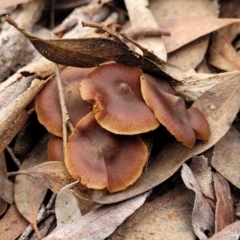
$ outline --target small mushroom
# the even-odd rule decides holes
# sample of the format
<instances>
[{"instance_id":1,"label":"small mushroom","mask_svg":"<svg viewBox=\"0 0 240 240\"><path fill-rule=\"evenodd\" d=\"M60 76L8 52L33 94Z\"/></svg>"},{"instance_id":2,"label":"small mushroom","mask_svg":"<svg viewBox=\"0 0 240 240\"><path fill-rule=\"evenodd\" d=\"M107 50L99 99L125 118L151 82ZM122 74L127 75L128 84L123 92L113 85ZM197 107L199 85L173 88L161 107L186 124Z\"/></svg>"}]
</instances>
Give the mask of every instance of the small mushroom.
<instances>
[{"instance_id":1,"label":"small mushroom","mask_svg":"<svg viewBox=\"0 0 240 240\"><path fill-rule=\"evenodd\" d=\"M187 110L190 122L191 125L195 133L197 139L199 139L205 141L209 139L210 135L210 130L209 125L206 119L202 113L196 108L192 107L191 107L188 109Z\"/></svg>"},{"instance_id":2,"label":"small mushroom","mask_svg":"<svg viewBox=\"0 0 240 240\"><path fill-rule=\"evenodd\" d=\"M157 79L147 74L141 74L141 88L143 97L147 105L153 112L155 116L161 124L165 126L168 131L179 141L184 145L190 148L194 146L196 138L188 117L186 106L183 98L176 96L174 91L171 86L166 85L167 83Z\"/></svg>"},{"instance_id":3,"label":"small mushroom","mask_svg":"<svg viewBox=\"0 0 240 240\"><path fill-rule=\"evenodd\" d=\"M48 143L47 152L49 162L50 161L59 161L64 162L63 142L63 139L60 137L53 135L52 135Z\"/></svg>"},{"instance_id":4,"label":"small mushroom","mask_svg":"<svg viewBox=\"0 0 240 240\"><path fill-rule=\"evenodd\" d=\"M56 78L54 77L44 88L37 96L35 102L35 107L38 117L39 122L46 127L49 132L57 136L62 136L62 116ZM82 100L78 89L79 83L82 78L86 77L87 74L95 68L80 68L70 67L65 69L61 73L61 79L64 91L64 95L66 103L70 118L74 126L75 126L80 119L92 110L92 105Z\"/></svg>"},{"instance_id":5,"label":"small mushroom","mask_svg":"<svg viewBox=\"0 0 240 240\"><path fill-rule=\"evenodd\" d=\"M100 66L91 72L86 78L81 80L80 87L80 92L83 99L93 104L93 110L97 121L102 127L111 132L117 134L130 135L142 133L156 129L159 125L159 123L150 109L145 104L142 97L139 80L142 73L141 68L127 66L116 63L112 63L106 64Z\"/></svg>"},{"instance_id":6,"label":"small mushroom","mask_svg":"<svg viewBox=\"0 0 240 240\"><path fill-rule=\"evenodd\" d=\"M103 129L97 122L94 117L94 113L92 111L78 123L74 131L69 138L66 149L66 167L74 179L79 179L82 184L87 186L88 188L101 189L107 188L110 192L114 192L126 189L130 185L136 181L140 176L148 157L148 151L146 146L139 135L130 136L120 135L116 135Z\"/></svg>"}]
</instances>

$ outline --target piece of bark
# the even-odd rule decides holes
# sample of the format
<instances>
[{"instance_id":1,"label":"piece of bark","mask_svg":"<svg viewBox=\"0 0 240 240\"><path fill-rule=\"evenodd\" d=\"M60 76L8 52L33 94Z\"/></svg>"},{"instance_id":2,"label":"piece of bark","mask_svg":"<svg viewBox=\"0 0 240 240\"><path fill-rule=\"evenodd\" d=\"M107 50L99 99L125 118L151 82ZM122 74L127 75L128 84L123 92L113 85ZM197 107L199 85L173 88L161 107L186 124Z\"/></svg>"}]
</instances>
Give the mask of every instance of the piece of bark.
<instances>
[{"instance_id":1,"label":"piece of bark","mask_svg":"<svg viewBox=\"0 0 240 240\"><path fill-rule=\"evenodd\" d=\"M2 31L0 37L0 57L1 61L0 68L1 75L0 76L0 81L2 81L8 77L12 71L16 70L17 67L25 65L23 59L26 59L26 54L25 50L27 45L28 45L28 41L19 33L18 33L13 29L6 23L4 23ZM13 13L12 17L14 18L24 26L29 29L32 29L33 26L40 17L42 10L44 6L44 0L35 0L22 6Z\"/></svg>"},{"instance_id":2,"label":"piece of bark","mask_svg":"<svg viewBox=\"0 0 240 240\"><path fill-rule=\"evenodd\" d=\"M234 216L233 201L231 195L230 187L227 181L217 172L213 174L214 186L217 201L216 205L215 218L215 233L216 233L222 230L229 225L235 221Z\"/></svg>"}]
</instances>

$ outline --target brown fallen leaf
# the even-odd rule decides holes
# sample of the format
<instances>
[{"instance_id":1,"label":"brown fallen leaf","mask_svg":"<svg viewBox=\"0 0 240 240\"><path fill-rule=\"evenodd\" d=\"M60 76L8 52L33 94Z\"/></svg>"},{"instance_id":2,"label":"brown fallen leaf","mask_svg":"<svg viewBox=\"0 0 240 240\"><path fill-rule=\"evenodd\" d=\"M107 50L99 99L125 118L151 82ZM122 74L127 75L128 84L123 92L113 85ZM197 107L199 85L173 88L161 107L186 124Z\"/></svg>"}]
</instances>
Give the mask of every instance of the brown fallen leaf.
<instances>
[{"instance_id":1,"label":"brown fallen leaf","mask_svg":"<svg viewBox=\"0 0 240 240\"><path fill-rule=\"evenodd\" d=\"M104 206L85 215L78 220L71 224L66 225L60 229L54 232L47 236L44 240L67 239L95 240L104 239L110 235L124 220L134 212L145 202L146 198L150 193L144 193L139 196L123 202L109 206Z\"/></svg>"},{"instance_id":2,"label":"brown fallen leaf","mask_svg":"<svg viewBox=\"0 0 240 240\"><path fill-rule=\"evenodd\" d=\"M159 21L159 27L161 30L170 32L172 36L168 37L162 36L164 42L168 53L174 51L179 48L193 41L200 37L210 33L223 27L235 23L239 23L240 19L229 18L217 18L211 17L190 16L186 17L173 18L169 19L164 18Z\"/></svg>"},{"instance_id":3,"label":"brown fallen leaf","mask_svg":"<svg viewBox=\"0 0 240 240\"><path fill-rule=\"evenodd\" d=\"M31 177L32 181L36 182L36 181L40 183L45 185L55 193L57 194L63 187L73 182L74 182L73 178L71 177L66 168L64 163L63 162L59 162L53 161L55 162L49 162L43 163L27 169L16 172L13 172L12 175L18 174L23 175L25 175Z\"/></svg>"},{"instance_id":4,"label":"brown fallen leaf","mask_svg":"<svg viewBox=\"0 0 240 240\"><path fill-rule=\"evenodd\" d=\"M36 221L36 217L39 209L42 203L48 189L42 183L38 181L34 181L33 177L26 175L17 175L15 179L14 188L14 197L16 205L18 209L22 216L32 224L35 231L37 230ZM20 171L25 171L22 170L30 167L41 163L47 161L47 155L46 151L47 143L49 137L45 136L38 144L33 150L28 158L24 161L20 167Z\"/></svg>"},{"instance_id":5,"label":"brown fallen leaf","mask_svg":"<svg viewBox=\"0 0 240 240\"><path fill-rule=\"evenodd\" d=\"M206 232L210 232L210 236L214 231L214 215L213 211L207 202L202 193L201 188L194 176L190 168L185 164L184 163L182 167L181 174L182 178L186 186L187 187L195 192L196 195L192 215L192 220L193 230L200 240L207 240Z\"/></svg>"},{"instance_id":6,"label":"brown fallen leaf","mask_svg":"<svg viewBox=\"0 0 240 240\"><path fill-rule=\"evenodd\" d=\"M52 61L56 63L69 66L82 67L93 67L98 65L104 62L111 61L116 61L116 62L132 66L136 66L142 68L144 71L158 75L158 76L170 81L173 81L172 77L170 76L162 70L161 66L137 53L130 50L126 44L121 41L117 41L105 38L90 38L68 39L42 39L35 36L26 30L26 29L19 27L8 15L5 20L28 38L34 46L43 56Z\"/></svg>"},{"instance_id":7,"label":"brown fallen leaf","mask_svg":"<svg viewBox=\"0 0 240 240\"><path fill-rule=\"evenodd\" d=\"M217 172L213 174L214 186L217 202L216 201L215 220L215 233L219 232L220 231L235 221L234 215L233 202L231 195L230 187L227 181Z\"/></svg>"},{"instance_id":8,"label":"brown fallen leaf","mask_svg":"<svg viewBox=\"0 0 240 240\"><path fill-rule=\"evenodd\" d=\"M196 237L192 229L191 223L192 211L194 200L194 193L185 187L183 183L179 180L176 185L173 189L169 189L169 191L161 196L156 198L152 201L146 203L141 207L132 215L107 239L110 240L131 240L140 239L163 240L167 239L190 240L195 240Z\"/></svg>"},{"instance_id":9,"label":"brown fallen leaf","mask_svg":"<svg viewBox=\"0 0 240 240\"><path fill-rule=\"evenodd\" d=\"M183 0L179 1L171 0L156 0L150 1L150 5L149 7L158 23L164 18L164 19L188 17L203 17L201 18L209 17L213 17L217 18L219 13L219 6L217 0L209 1L208 0L196 1ZM168 63L177 66L186 72L190 69L195 69L198 65L203 59L208 47L209 35L204 36L199 38L173 52L168 55Z\"/></svg>"},{"instance_id":10,"label":"brown fallen leaf","mask_svg":"<svg viewBox=\"0 0 240 240\"><path fill-rule=\"evenodd\" d=\"M211 167L208 166L208 159L202 155L200 156L193 156L192 160L189 167L193 173L193 174L201 188L201 191L204 196L211 199L211 200L215 200L215 198L213 186L212 174Z\"/></svg>"},{"instance_id":11,"label":"brown fallen leaf","mask_svg":"<svg viewBox=\"0 0 240 240\"><path fill-rule=\"evenodd\" d=\"M236 221L225 228L221 231L213 235L209 240L238 240L240 236L240 221Z\"/></svg>"},{"instance_id":12,"label":"brown fallen leaf","mask_svg":"<svg viewBox=\"0 0 240 240\"><path fill-rule=\"evenodd\" d=\"M4 201L0 196L0 216L5 213L5 212L7 209L8 205L6 201Z\"/></svg>"},{"instance_id":13,"label":"brown fallen leaf","mask_svg":"<svg viewBox=\"0 0 240 240\"><path fill-rule=\"evenodd\" d=\"M1 239L14 240L23 232L28 225L29 224L22 216L19 212L16 207L16 205L12 204L14 205L11 205L7 212L1 220L0 223L0 233Z\"/></svg>"},{"instance_id":14,"label":"brown fallen leaf","mask_svg":"<svg viewBox=\"0 0 240 240\"><path fill-rule=\"evenodd\" d=\"M239 75L217 85L201 95L193 105L203 113L207 120L210 126L211 134L209 140L205 142L200 141L191 149L187 148L176 142L168 143L159 153L156 159L135 183L122 192L111 194L107 194L96 201L100 203L105 204L120 201L135 196L152 188L163 182L175 173L187 159L206 150L215 144L227 132L239 109L240 103L240 78Z\"/></svg>"},{"instance_id":15,"label":"brown fallen leaf","mask_svg":"<svg viewBox=\"0 0 240 240\"><path fill-rule=\"evenodd\" d=\"M240 168L240 150L239 146L240 142L240 134L235 128L231 127L230 129L222 139L220 139L219 143L218 141L214 147L214 151L211 163L213 167L214 168L225 178L234 185L238 188L240 188L240 178L239 174Z\"/></svg>"}]
</instances>

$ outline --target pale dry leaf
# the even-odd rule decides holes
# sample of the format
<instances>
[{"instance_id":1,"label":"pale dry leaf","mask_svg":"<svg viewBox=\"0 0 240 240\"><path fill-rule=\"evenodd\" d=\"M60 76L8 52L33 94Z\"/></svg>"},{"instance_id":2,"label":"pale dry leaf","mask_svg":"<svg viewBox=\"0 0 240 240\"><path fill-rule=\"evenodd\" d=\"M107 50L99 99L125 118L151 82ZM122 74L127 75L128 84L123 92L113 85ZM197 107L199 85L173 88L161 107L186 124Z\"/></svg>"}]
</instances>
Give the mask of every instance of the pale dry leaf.
<instances>
[{"instance_id":1,"label":"pale dry leaf","mask_svg":"<svg viewBox=\"0 0 240 240\"><path fill-rule=\"evenodd\" d=\"M128 12L131 23L131 28L134 29L149 28L154 29L158 29L158 25L150 10L146 7L148 7L148 0L139 0L137 1L133 0L125 0L126 7ZM147 37L140 39L137 40L137 42L150 51L151 51L161 59L165 61L167 60L167 54L165 46L160 36L158 37L154 36L156 37Z\"/></svg>"},{"instance_id":2,"label":"pale dry leaf","mask_svg":"<svg viewBox=\"0 0 240 240\"><path fill-rule=\"evenodd\" d=\"M161 196L156 198L152 201L146 203L141 207L122 224L107 240L131 240L140 239L163 240L169 239L188 240L195 240L196 237L192 229L191 223L191 219L192 211L194 200L194 193L185 187L182 182L177 181L175 188L169 189L166 193Z\"/></svg>"},{"instance_id":3,"label":"pale dry leaf","mask_svg":"<svg viewBox=\"0 0 240 240\"><path fill-rule=\"evenodd\" d=\"M169 18L192 17L213 17L217 18L219 14L219 8L217 0L212 1L204 0L198 0L194 1L184 0L179 1L171 0L152 0L149 7L155 18L159 23L162 18ZM188 44L168 55L168 62L180 68L185 71L196 68L196 67L203 59L207 49L208 45L209 36L206 35Z\"/></svg>"},{"instance_id":4,"label":"pale dry leaf","mask_svg":"<svg viewBox=\"0 0 240 240\"><path fill-rule=\"evenodd\" d=\"M0 216L5 213L5 212L7 209L8 205L6 201L4 201L0 196Z\"/></svg>"},{"instance_id":5,"label":"pale dry leaf","mask_svg":"<svg viewBox=\"0 0 240 240\"><path fill-rule=\"evenodd\" d=\"M108 206L104 206L85 215L78 220L71 224L66 225L60 229L47 236L44 240L67 239L95 240L103 240L111 234L121 223L141 206L145 202L146 198L150 193L145 193L126 201L116 204Z\"/></svg>"},{"instance_id":6,"label":"pale dry leaf","mask_svg":"<svg viewBox=\"0 0 240 240\"><path fill-rule=\"evenodd\" d=\"M25 175L17 175L15 179L14 190L14 197L16 205L19 211L34 227L36 223L36 217L39 209L45 197L48 188L39 182L34 180L31 176ZM21 166L19 171L24 171L24 169L28 168L47 161L47 156L46 149L49 136L45 136L32 151L27 159L25 159Z\"/></svg>"},{"instance_id":7,"label":"pale dry leaf","mask_svg":"<svg viewBox=\"0 0 240 240\"><path fill-rule=\"evenodd\" d=\"M209 231L211 235L214 231L214 215L213 211L207 202L202 193L201 188L194 176L190 168L184 163L182 167L181 174L183 180L186 186L187 187L195 192L196 196L195 198L193 211L192 214L192 220L193 230L200 240L206 240L208 239L206 235L205 236L205 232Z\"/></svg>"},{"instance_id":8,"label":"pale dry leaf","mask_svg":"<svg viewBox=\"0 0 240 240\"><path fill-rule=\"evenodd\" d=\"M208 159L202 155L200 156L193 156L192 160L189 166L191 169L193 173L193 174L201 188L201 190L204 196L213 200L215 200L214 190L213 187L213 183L211 167L208 166Z\"/></svg>"},{"instance_id":9,"label":"pale dry leaf","mask_svg":"<svg viewBox=\"0 0 240 240\"><path fill-rule=\"evenodd\" d=\"M3 217L0 222L0 233L1 239L5 240L15 240L25 229L29 224L18 211L16 205L12 204L14 205L11 205L7 212Z\"/></svg>"},{"instance_id":10,"label":"pale dry leaf","mask_svg":"<svg viewBox=\"0 0 240 240\"><path fill-rule=\"evenodd\" d=\"M1 1L0 4L0 9L8 8L19 4L26 3L32 0L12 0L10 1Z\"/></svg>"},{"instance_id":11,"label":"pale dry leaf","mask_svg":"<svg viewBox=\"0 0 240 240\"><path fill-rule=\"evenodd\" d=\"M80 219L82 215L78 203L77 199L71 191L71 190L78 182L78 181L67 185L63 187L57 195L55 203L55 211L57 222L57 229L60 229L66 225L69 224L73 223Z\"/></svg>"},{"instance_id":12,"label":"pale dry leaf","mask_svg":"<svg viewBox=\"0 0 240 240\"><path fill-rule=\"evenodd\" d=\"M229 225L235 221L234 217L233 200L232 200L230 187L227 181L217 172L213 174L214 187L216 196L217 203L216 201L215 220L215 233L216 233L222 230Z\"/></svg>"},{"instance_id":13,"label":"pale dry leaf","mask_svg":"<svg viewBox=\"0 0 240 240\"><path fill-rule=\"evenodd\" d=\"M209 240L239 240L240 234L240 221L236 221L225 228L221 231L213 235Z\"/></svg>"},{"instance_id":14,"label":"pale dry leaf","mask_svg":"<svg viewBox=\"0 0 240 240\"><path fill-rule=\"evenodd\" d=\"M186 99L186 100L191 101L195 101L205 92L216 85L235 76L236 76L240 73L239 70L235 71L216 74L211 74L197 73L193 70L189 70L191 71L181 73L173 74L171 75L183 83L178 85L174 87L178 94Z\"/></svg>"},{"instance_id":15,"label":"pale dry leaf","mask_svg":"<svg viewBox=\"0 0 240 240\"><path fill-rule=\"evenodd\" d=\"M164 42L168 53L174 51L183 46L203 36L219 29L225 26L235 23L239 23L240 19L229 18L221 18L211 17L191 16L187 17L183 16L184 17L172 18L168 19L164 18L160 19L159 23L159 27L162 31L166 31L171 33L171 37L161 36Z\"/></svg>"},{"instance_id":16,"label":"pale dry leaf","mask_svg":"<svg viewBox=\"0 0 240 240\"><path fill-rule=\"evenodd\" d=\"M59 162L53 161L54 162L49 162L43 163L27 169L17 172L20 174L26 175L30 177L36 182L36 181L47 186L50 189L56 194L65 186L73 182L74 182L73 178L71 177L66 168L64 163L63 162Z\"/></svg>"},{"instance_id":17,"label":"pale dry leaf","mask_svg":"<svg viewBox=\"0 0 240 240\"><path fill-rule=\"evenodd\" d=\"M152 188L163 182L175 173L181 166L183 162L195 155L201 153L211 147L222 138L222 137L229 129L231 124L239 110L240 102L240 79L239 75L217 85L206 92L198 98L196 102L194 102L193 106L199 109L205 116L210 126L211 134L209 140L205 142L198 141L192 149L187 148L180 143L173 141L162 148L159 153L156 159L141 176L135 183L122 192L111 194L107 194L96 201L103 204L120 201L135 196Z\"/></svg>"},{"instance_id":18,"label":"pale dry leaf","mask_svg":"<svg viewBox=\"0 0 240 240\"><path fill-rule=\"evenodd\" d=\"M231 127L230 129L223 138L221 138L219 142L218 141L214 147L214 151L212 159L211 164L221 175L238 188L240 188L240 178L239 174L240 168L240 150L239 146L240 142L240 134L235 128Z\"/></svg>"}]
</instances>

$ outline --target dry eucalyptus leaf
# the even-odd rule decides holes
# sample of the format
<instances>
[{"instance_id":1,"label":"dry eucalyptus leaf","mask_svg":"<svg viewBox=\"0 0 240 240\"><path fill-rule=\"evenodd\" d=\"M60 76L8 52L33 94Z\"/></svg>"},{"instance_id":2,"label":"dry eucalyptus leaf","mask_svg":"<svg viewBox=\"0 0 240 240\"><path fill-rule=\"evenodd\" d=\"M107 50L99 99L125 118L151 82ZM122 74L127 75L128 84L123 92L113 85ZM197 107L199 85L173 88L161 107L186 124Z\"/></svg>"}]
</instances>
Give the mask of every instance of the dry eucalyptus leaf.
<instances>
[{"instance_id":1,"label":"dry eucalyptus leaf","mask_svg":"<svg viewBox=\"0 0 240 240\"><path fill-rule=\"evenodd\" d=\"M27 169L26 170L18 171L18 174L21 174L26 175L31 177L31 179L34 179L34 182L38 182L45 185L55 193L57 194L63 187L73 182L75 182L74 181L68 172L63 162L59 162L53 161L55 162L49 162L43 163Z\"/></svg>"},{"instance_id":2,"label":"dry eucalyptus leaf","mask_svg":"<svg viewBox=\"0 0 240 240\"><path fill-rule=\"evenodd\" d=\"M137 0L139 1L131 0L125 0L125 4L127 9L131 24L131 28L136 30L137 29L145 28L154 29L158 29L158 25L150 10L147 8L148 4L148 0ZM161 59L164 61L168 60L167 59L167 54L166 49L161 37L159 36L157 36L152 37L146 37L138 39L137 42L150 51L151 51Z\"/></svg>"},{"instance_id":3,"label":"dry eucalyptus leaf","mask_svg":"<svg viewBox=\"0 0 240 240\"><path fill-rule=\"evenodd\" d=\"M196 73L195 71L191 70L190 71L182 73L177 73L176 75L178 80L182 82L184 84L180 84L176 86L175 85L175 89L179 95L183 97L189 101L196 101L198 97L199 97L205 92L219 83L238 75L240 72L239 70L235 71L216 74L210 74ZM175 75L174 73L173 76Z\"/></svg>"},{"instance_id":4,"label":"dry eucalyptus leaf","mask_svg":"<svg viewBox=\"0 0 240 240\"><path fill-rule=\"evenodd\" d=\"M228 42L225 36L219 31L212 36L212 43L209 48L209 54L208 63L222 70L226 71L230 71L239 70L240 68L240 58L236 51L231 44L231 42Z\"/></svg>"},{"instance_id":5,"label":"dry eucalyptus leaf","mask_svg":"<svg viewBox=\"0 0 240 240\"><path fill-rule=\"evenodd\" d=\"M152 201L146 203L141 207L122 224L107 240L131 240L140 239L163 240L167 239L188 240L195 240L196 237L192 229L191 223L191 219L192 211L194 200L194 193L185 187L183 183L178 180L176 185L173 189L169 189L166 193L161 196L156 198Z\"/></svg>"},{"instance_id":6,"label":"dry eucalyptus leaf","mask_svg":"<svg viewBox=\"0 0 240 240\"><path fill-rule=\"evenodd\" d=\"M75 186L78 181L67 185L63 187L57 195L55 203L55 211L57 222L57 229L60 229L66 225L69 224L73 223L80 219L82 215L78 205L78 201L74 195L71 191L71 189Z\"/></svg>"},{"instance_id":7,"label":"dry eucalyptus leaf","mask_svg":"<svg viewBox=\"0 0 240 240\"><path fill-rule=\"evenodd\" d=\"M5 213L5 212L7 209L8 205L6 201L4 201L0 196L0 216Z\"/></svg>"},{"instance_id":8,"label":"dry eucalyptus leaf","mask_svg":"<svg viewBox=\"0 0 240 240\"><path fill-rule=\"evenodd\" d=\"M240 102L240 78L239 75L217 85L206 92L198 98L196 102L194 102L193 106L199 109L205 116L210 126L211 134L209 140L205 142L198 141L192 149L185 147L180 143L175 141L167 144L159 153L156 159L153 163L141 176L136 182L125 190L124 191L112 194L108 194L104 196L96 201L102 204L116 202L135 196L156 186L163 182L175 173L187 159L208 149L221 139L224 134L229 130L231 124L239 110Z\"/></svg>"},{"instance_id":9,"label":"dry eucalyptus leaf","mask_svg":"<svg viewBox=\"0 0 240 240\"><path fill-rule=\"evenodd\" d=\"M103 240L111 234L121 223L141 206L145 201L149 193L144 193L144 194L123 202L109 206L104 206L85 215L78 220L71 224L66 225L60 229L54 232L47 236L44 240L67 239L95 240Z\"/></svg>"},{"instance_id":10,"label":"dry eucalyptus leaf","mask_svg":"<svg viewBox=\"0 0 240 240\"><path fill-rule=\"evenodd\" d=\"M213 17L217 18L219 13L218 1L216 0L211 1L207 0L199 0L195 1L183 0L179 1L171 0L152 0L149 7L158 23L164 18L173 19L173 18L192 17ZM208 45L209 36L203 36L171 53L168 56L168 62L173 65L177 66L186 72L190 69L195 69L198 64L202 61L206 52Z\"/></svg>"},{"instance_id":11,"label":"dry eucalyptus leaf","mask_svg":"<svg viewBox=\"0 0 240 240\"><path fill-rule=\"evenodd\" d=\"M184 182L186 186L187 187L195 192L196 195L192 215L192 223L195 234L197 235L200 240L206 240L208 239L206 235L205 234L206 231L210 231L210 233L214 233L214 215L213 211L209 205L208 204L202 193L201 188L194 176L190 168L185 164L184 163L181 171L181 175Z\"/></svg>"},{"instance_id":12,"label":"dry eucalyptus leaf","mask_svg":"<svg viewBox=\"0 0 240 240\"><path fill-rule=\"evenodd\" d=\"M7 212L3 217L0 222L0 233L1 239L5 240L15 240L26 228L29 224L22 216L17 209L15 205L11 205Z\"/></svg>"},{"instance_id":13,"label":"dry eucalyptus leaf","mask_svg":"<svg viewBox=\"0 0 240 240\"><path fill-rule=\"evenodd\" d=\"M240 19L228 18L219 18L209 17L191 16L185 17L167 19L165 18L159 20L159 28L164 31L167 31L171 33L171 37L161 36L164 42L168 53L174 51L179 48L189 43L198 38L214 31L223 27L231 24L240 22Z\"/></svg>"},{"instance_id":14,"label":"dry eucalyptus leaf","mask_svg":"<svg viewBox=\"0 0 240 240\"><path fill-rule=\"evenodd\" d=\"M213 235L214 236L208 239L210 240L239 240L240 234L240 221L236 221L225 228L221 231Z\"/></svg>"},{"instance_id":15,"label":"dry eucalyptus leaf","mask_svg":"<svg viewBox=\"0 0 240 240\"><path fill-rule=\"evenodd\" d=\"M211 167L208 166L208 159L202 155L200 156L193 156L190 166L191 170L193 173L193 174L201 188L201 190L204 196L213 200L215 200L215 198L213 186L212 174Z\"/></svg>"},{"instance_id":16,"label":"dry eucalyptus leaf","mask_svg":"<svg viewBox=\"0 0 240 240\"><path fill-rule=\"evenodd\" d=\"M239 146L240 142L240 134L235 128L231 127L230 129L222 139L220 139L219 143L218 141L214 147L214 151L211 163L214 168L225 178L234 185L238 188L240 188L240 178L239 174L240 168L240 150Z\"/></svg>"},{"instance_id":17,"label":"dry eucalyptus leaf","mask_svg":"<svg viewBox=\"0 0 240 240\"><path fill-rule=\"evenodd\" d=\"M215 233L219 232L220 231L235 221L234 216L233 201L231 195L230 187L227 181L217 172L213 174L214 186L217 202L216 201L215 220Z\"/></svg>"},{"instance_id":18,"label":"dry eucalyptus leaf","mask_svg":"<svg viewBox=\"0 0 240 240\"><path fill-rule=\"evenodd\" d=\"M31 0L12 0L8 1L1 1L0 4L0 9L2 9L17 5L18 4L26 3L30 1Z\"/></svg>"},{"instance_id":19,"label":"dry eucalyptus leaf","mask_svg":"<svg viewBox=\"0 0 240 240\"><path fill-rule=\"evenodd\" d=\"M162 70L161 66L146 58L130 50L127 45L120 41L117 41L105 38L90 38L68 39L42 39L35 36L26 30L27 29L20 28L8 15L5 20L12 25L28 38L39 52L45 57L50 60L56 63L65 65L69 66L82 67L93 67L107 61L116 61L116 62L132 66L136 66L142 68L145 72L153 73L167 80L174 80L169 75Z\"/></svg>"},{"instance_id":20,"label":"dry eucalyptus leaf","mask_svg":"<svg viewBox=\"0 0 240 240\"><path fill-rule=\"evenodd\" d=\"M40 181L36 181L29 175L17 175L15 179L14 190L14 197L16 205L19 211L34 227L36 230L36 217L39 209L42 203L48 189ZM36 165L45 162L47 159L47 155L46 151L48 139L46 135L38 144L33 150L28 158L24 160L20 168L19 172L25 169Z\"/></svg>"}]
</instances>

